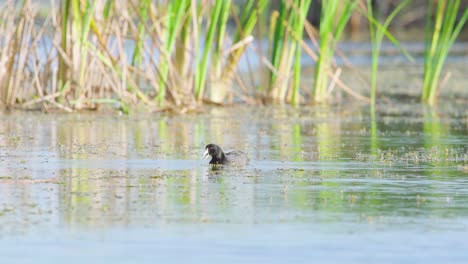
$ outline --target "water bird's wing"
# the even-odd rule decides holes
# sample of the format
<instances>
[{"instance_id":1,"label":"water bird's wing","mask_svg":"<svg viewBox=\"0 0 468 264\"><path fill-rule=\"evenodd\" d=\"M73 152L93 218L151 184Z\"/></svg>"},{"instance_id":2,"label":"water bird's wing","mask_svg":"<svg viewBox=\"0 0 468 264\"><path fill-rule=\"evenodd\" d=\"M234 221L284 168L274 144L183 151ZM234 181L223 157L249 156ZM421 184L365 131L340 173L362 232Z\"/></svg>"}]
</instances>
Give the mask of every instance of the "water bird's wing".
<instances>
[{"instance_id":1,"label":"water bird's wing","mask_svg":"<svg viewBox=\"0 0 468 264\"><path fill-rule=\"evenodd\" d=\"M226 157L230 164L231 163L240 165L244 165L249 163L249 159L247 155L244 152L236 150L234 150L225 153Z\"/></svg>"}]
</instances>

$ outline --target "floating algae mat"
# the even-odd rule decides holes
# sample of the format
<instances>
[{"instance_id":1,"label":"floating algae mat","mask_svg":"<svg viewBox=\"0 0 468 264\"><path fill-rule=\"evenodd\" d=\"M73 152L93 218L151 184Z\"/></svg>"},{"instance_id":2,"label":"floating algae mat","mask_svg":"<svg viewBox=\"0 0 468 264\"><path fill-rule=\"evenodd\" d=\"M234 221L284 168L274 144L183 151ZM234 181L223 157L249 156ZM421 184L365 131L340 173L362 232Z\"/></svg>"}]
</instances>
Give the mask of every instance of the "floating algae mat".
<instances>
[{"instance_id":1,"label":"floating algae mat","mask_svg":"<svg viewBox=\"0 0 468 264\"><path fill-rule=\"evenodd\" d=\"M121 116L102 114L46 114L26 112L4 114L0 131L0 249L3 263L83 263L87 261L103 263L130 263L179 262L211 263L215 261L284 263L289 261L308 262L313 259L319 262L422 262L433 263L462 261L467 259L468 254L464 247L468 231L468 114L465 104L440 107L436 111L414 104L388 105L378 106L375 120L371 120L366 105L315 107L230 107L208 109L202 114L177 116L161 114ZM212 171L202 156L205 145L215 143L227 150L238 149L248 153L251 163L246 167Z\"/></svg>"}]
</instances>

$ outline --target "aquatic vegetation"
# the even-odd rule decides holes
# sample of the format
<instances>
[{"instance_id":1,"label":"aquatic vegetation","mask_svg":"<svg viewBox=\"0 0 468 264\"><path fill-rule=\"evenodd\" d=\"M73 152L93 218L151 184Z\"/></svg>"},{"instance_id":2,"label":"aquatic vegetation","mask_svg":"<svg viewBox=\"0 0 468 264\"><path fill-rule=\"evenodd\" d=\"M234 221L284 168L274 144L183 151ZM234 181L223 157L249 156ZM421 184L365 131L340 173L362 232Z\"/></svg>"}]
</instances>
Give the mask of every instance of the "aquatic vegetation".
<instances>
[{"instance_id":1,"label":"aquatic vegetation","mask_svg":"<svg viewBox=\"0 0 468 264\"><path fill-rule=\"evenodd\" d=\"M180 1L169 1L168 3L166 16L163 20L163 24L161 25L163 33L162 34L162 42L160 46L160 50L159 73L159 80L157 100L159 105L162 105L165 99L166 94L166 90L169 84L168 79L171 57L173 52L175 48L176 39L180 32L180 27L184 24L183 20L185 17L186 11L190 9L190 1L186 0L182 0Z\"/></svg>"},{"instance_id":2,"label":"aquatic vegetation","mask_svg":"<svg viewBox=\"0 0 468 264\"><path fill-rule=\"evenodd\" d=\"M45 111L57 109L68 112L79 110L111 109L126 113L133 111L173 111L185 113L207 103L223 104L242 102L257 104L274 102L297 105L312 101L324 101L330 94L335 84L351 95L367 102L367 98L350 89L339 77L342 69L333 69L335 51L352 14L363 13L369 22L373 47L371 107L375 105L376 86L379 52L384 35L407 55L396 40L387 30L388 25L408 1L402 2L381 25L375 18L372 9L356 8L360 0L324 1L321 5L320 28L318 35L308 19L310 14L320 9L310 10L312 0L280 0L277 5L265 0L247 0L241 5L234 1L154 1L66 0L50 2L50 9L43 13L36 1L6 1L0 10L0 34L3 38L0 47L0 100L2 108L39 109ZM445 4L437 4L437 14L447 14L437 17L432 41L426 43L425 86L429 83L438 83L438 79L429 82L430 76L438 76L448 49L468 17L466 10L457 26L449 28L460 1L452 1ZM306 63L315 68L313 89L303 81L302 73L304 51L313 59ZM251 50L259 64L251 68ZM423 92L423 98L435 98L428 92ZM270 26L268 34L262 30L268 22ZM304 30L310 39L304 40Z\"/></svg>"},{"instance_id":3,"label":"aquatic vegetation","mask_svg":"<svg viewBox=\"0 0 468 264\"><path fill-rule=\"evenodd\" d=\"M457 14L460 8L460 0L449 0L445 1L429 1L429 10L427 14L424 62L424 80L422 96L422 101L430 105L434 105L436 98L438 89L441 84L439 81L442 73L442 69L449 51L459 34L468 18L468 9L464 10L458 23L456 23ZM436 16L434 22L432 16Z\"/></svg>"},{"instance_id":4,"label":"aquatic vegetation","mask_svg":"<svg viewBox=\"0 0 468 264\"><path fill-rule=\"evenodd\" d=\"M216 1L209 19L207 28L207 32L201 54L201 58L195 70L195 96L199 102L205 98L213 102L223 104L228 94L232 94L232 86L236 68L246 48L253 40L252 33L259 17L263 12L267 4L266 0L257 1L249 0L243 8L241 17L236 13L230 15L231 8L231 1ZM234 36L228 36L228 21L231 16L237 21L237 26L234 31L229 33ZM204 32L201 28L196 32ZM205 91L206 87L209 91L206 95ZM214 45L206 44L213 43Z\"/></svg>"},{"instance_id":5,"label":"aquatic vegetation","mask_svg":"<svg viewBox=\"0 0 468 264\"><path fill-rule=\"evenodd\" d=\"M373 9L371 0L367 0L367 15L369 26L369 31L370 39L372 47L372 60L371 67L372 71L371 80L370 108L371 122L371 129L370 133L371 137L371 151L372 155L376 155L378 148L377 131L377 127L375 111L376 92L377 86L377 76L379 60L379 56L382 43L384 35L387 35L396 45L400 47L398 42L387 30L388 26L396 15L403 7L407 5L409 1L405 1L401 2L385 20L383 24L381 24L376 20Z\"/></svg>"},{"instance_id":6,"label":"aquatic vegetation","mask_svg":"<svg viewBox=\"0 0 468 264\"><path fill-rule=\"evenodd\" d=\"M15 16L10 15L15 13L15 6L11 4L4 5L0 14L0 29L2 37L2 43L0 53L0 60L2 69L0 72L0 101L3 105L8 106L14 105L19 100L23 100L30 97L32 92L31 81L26 74L28 66L28 58L35 56L28 47L31 42L37 44L38 34L35 30L33 17L37 16L37 10L27 8L27 4L25 2L23 5L26 12L22 12Z\"/></svg>"},{"instance_id":7,"label":"aquatic vegetation","mask_svg":"<svg viewBox=\"0 0 468 264\"><path fill-rule=\"evenodd\" d=\"M455 164L460 163L465 164L468 160L468 155L463 148L432 147L428 148L421 148L417 150L406 150L403 146L402 148L390 149L386 150L378 149L376 154L357 153L355 157L357 160L371 162L376 162L388 166L395 166L399 164L403 164L407 165L410 164L433 163L453 163Z\"/></svg>"},{"instance_id":8,"label":"aquatic vegetation","mask_svg":"<svg viewBox=\"0 0 468 264\"><path fill-rule=\"evenodd\" d=\"M20 7L13 1L6 2L0 13L2 20L0 31L5 37L1 59L6 68L0 90L0 98L4 107L41 108L57 108L67 111L96 108L107 105L125 112L136 107L151 110L162 110L170 106L183 112L206 99L222 103L227 95L233 95L232 82L237 77L236 69L242 55L253 38L252 33L268 1L248 1L240 16L235 12L229 1L218 1L212 6L192 1L170 1L164 2L140 1L88 1L66 0L56 7L52 1L51 10L43 18L39 14L39 8L30 1L24 1ZM239 21L232 31L226 27L232 17Z\"/></svg>"},{"instance_id":9,"label":"aquatic vegetation","mask_svg":"<svg viewBox=\"0 0 468 264\"><path fill-rule=\"evenodd\" d=\"M204 43L211 43L216 42L214 55L213 61L222 59L220 57L224 39L223 37L226 29L226 25L228 16L228 12L230 7L231 1L216 1L210 18L209 23L207 34ZM211 48L210 44L204 46L201 60L199 63L197 71L195 73L195 94L197 99L201 101L205 89L208 70L208 62L209 56L211 52ZM215 42L215 37L217 38Z\"/></svg>"},{"instance_id":10,"label":"aquatic vegetation","mask_svg":"<svg viewBox=\"0 0 468 264\"><path fill-rule=\"evenodd\" d=\"M226 31L226 27L220 28L217 35L223 37L219 37L217 43L211 66L213 75L211 79L211 83L210 88L211 92L209 98L216 103L223 103L229 91L232 90L233 82L238 64L247 47L254 39L252 35L257 22L264 12L266 8L268 1L264 0L248 0L244 6L233 15L233 18L237 21L238 25L235 29L231 47L226 51L223 44L224 38L224 31ZM241 17L236 13L241 12Z\"/></svg>"},{"instance_id":11,"label":"aquatic vegetation","mask_svg":"<svg viewBox=\"0 0 468 264\"><path fill-rule=\"evenodd\" d=\"M397 46L399 47L406 56L412 60L411 56L403 49L402 50L399 42L387 31L388 27L394 18L409 2L409 0L404 1L399 4L384 21L383 24L380 24L375 17L373 9L371 0L367 0L367 16L369 23L369 29L370 39L372 47L372 64L371 87L370 104L372 113L375 111L375 100L376 96L377 76L379 60L379 56L384 36L385 35Z\"/></svg>"},{"instance_id":12,"label":"aquatic vegetation","mask_svg":"<svg viewBox=\"0 0 468 264\"><path fill-rule=\"evenodd\" d=\"M359 1L355 0L330 0L322 2L319 36L320 37L319 54L315 71L315 81L313 89L313 100L317 102L326 100L327 95L327 89L329 86L329 76L332 72L332 61L335 49L341 37L354 9Z\"/></svg>"},{"instance_id":13,"label":"aquatic vegetation","mask_svg":"<svg viewBox=\"0 0 468 264\"><path fill-rule=\"evenodd\" d=\"M295 105L299 103L299 96L301 72L301 46L303 33L307 12L311 3L311 0L301 0L291 1L283 0L280 4L279 11L272 14L272 20L269 39L271 44L270 50L272 67L269 74L268 96L278 102L290 102ZM292 73L292 84L291 81L291 71Z\"/></svg>"}]
</instances>

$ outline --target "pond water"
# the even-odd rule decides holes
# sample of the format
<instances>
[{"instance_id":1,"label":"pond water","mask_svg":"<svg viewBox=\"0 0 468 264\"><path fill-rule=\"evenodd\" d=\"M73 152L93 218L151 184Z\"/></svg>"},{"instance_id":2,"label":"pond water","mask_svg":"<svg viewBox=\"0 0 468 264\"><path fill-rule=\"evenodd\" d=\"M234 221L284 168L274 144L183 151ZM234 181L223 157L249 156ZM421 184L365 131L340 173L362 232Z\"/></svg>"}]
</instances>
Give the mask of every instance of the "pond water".
<instances>
[{"instance_id":1,"label":"pond water","mask_svg":"<svg viewBox=\"0 0 468 264\"><path fill-rule=\"evenodd\" d=\"M466 262L468 258L466 240L468 232L468 109L465 103L453 103L430 109L414 103L394 105L390 102L380 106L373 121L366 105L310 106L300 108L243 106L208 109L201 114L179 115L161 114L122 116L103 114L47 114L28 112L3 114L0 129L0 251L2 263L168 263L285 263L289 262L348 263L447 263ZM200 158L207 143L219 143L225 150L239 149L248 153L252 163L247 167L212 171L205 160Z\"/></svg>"}]
</instances>

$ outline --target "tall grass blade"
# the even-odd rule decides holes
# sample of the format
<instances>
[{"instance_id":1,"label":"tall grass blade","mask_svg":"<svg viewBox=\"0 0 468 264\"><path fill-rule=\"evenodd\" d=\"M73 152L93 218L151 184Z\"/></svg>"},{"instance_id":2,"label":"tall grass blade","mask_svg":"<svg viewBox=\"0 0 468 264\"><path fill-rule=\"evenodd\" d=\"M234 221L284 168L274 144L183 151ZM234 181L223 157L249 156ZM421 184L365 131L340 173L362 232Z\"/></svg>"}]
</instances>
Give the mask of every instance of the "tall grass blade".
<instances>
[{"instance_id":1,"label":"tall grass blade","mask_svg":"<svg viewBox=\"0 0 468 264\"><path fill-rule=\"evenodd\" d=\"M303 31L306 18L311 2L310 0L282 0L280 6L277 19L275 13L273 17L275 20L271 32L273 32L271 42L272 42L271 53L271 63L274 69L270 71L269 88L269 95L274 101L281 102L290 102L293 104L299 104L299 96L301 72L301 46L303 38Z\"/></svg>"},{"instance_id":2,"label":"tall grass blade","mask_svg":"<svg viewBox=\"0 0 468 264\"><path fill-rule=\"evenodd\" d=\"M327 88L329 85L329 79L328 75L332 68L331 61L333 57L336 46L343 32L345 27L348 22L355 7L358 2L357 0L345 0L343 1L335 0L322 1L319 36L320 36L319 52L320 51L315 71L315 80L313 92L313 100L317 102L326 100L327 94Z\"/></svg>"},{"instance_id":3,"label":"tall grass blade","mask_svg":"<svg viewBox=\"0 0 468 264\"><path fill-rule=\"evenodd\" d=\"M176 39L179 34L184 17L184 13L190 3L190 0L181 0L179 1L169 1L168 6L168 13L165 18L164 22L164 33L162 46L160 52L161 52L160 56L159 71L160 75L158 87L159 88L158 93L157 99L159 106L163 105L165 98L168 81L169 70L171 62L171 58L173 51L175 47L175 43Z\"/></svg>"},{"instance_id":4,"label":"tall grass blade","mask_svg":"<svg viewBox=\"0 0 468 264\"><path fill-rule=\"evenodd\" d=\"M225 35L227 28L227 23L229 16L229 12L231 5L231 1L230 0L226 1L221 1L222 3L219 13L219 17L217 23L215 27L214 42L214 49L211 55L210 78L210 88L209 99L214 102L218 103L222 103L226 94L227 87L223 84L223 79L219 80L219 78L222 74L224 63L225 39ZM210 49L210 44L205 42L206 48Z\"/></svg>"},{"instance_id":5,"label":"tall grass blade","mask_svg":"<svg viewBox=\"0 0 468 264\"><path fill-rule=\"evenodd\" d=\"M304 22L306 19L307 13L309 9L311 2L310 0L306 1L300 1L299 6L299 17L296 17L295 22L294 32L298 35L295 39L295 50L294 59L293 82L291 104L295 105L299 104L300 78L301 79L301 65L302 50L301 46L302 38L304 27Z\"/></svg>"},{"instance_id":6,"label":"tall grass blade","mask_svg":"<svg viewBox=\"0 0 468 264\"><path fill-rule=\"evenodd\" d=\"M221 14L224 1L216 1L214 6L212 10L212 14L209 22L208 31L204 43L205 47L204 47L201 59L196 69L195 76L195 95L198 100L201 100L205 89L207 72L208 72L208 62L210 51L209 46L214 40L219 18Z\"/></svg>"},{"instance_id":7,"label":"tall grass blade","mask_svg":"<svg viewBox=\"0 0 468 264\"><path fill-rule=\"evenodd\" d=\"M148 18L149 6L150 8L151 1L149 0L141 0L139 1L138 12L139 18L141 21L138 25L138 33L137 38L135 41L135 47L132 58L132 65L136 67L137 67L142 64L143 50L143 46L145 39L145 24ZM105 9L108 10L108 8Z\"/></svg>"},{"instance_id":8,"label":"tall grass blade","mask_svg":"<svg viewBox=\"0 0 468 264\"><path fill-rule=\"evenodd\" d=\"M228 93L231 88L237 66L248 45L252 42L253 38L252 33L258 20L258 17L261 16L265 9L268 1L264 0L248 0L240 18L234 15L238 23L231 46L228 50L221 53L217 52L213 57L215 61L213 64L216 70L212 70L215 74L212 79L210 100L219 103L223 103ZM227 30L225 26L227 17L225 17L220 24L223 30ZM224 40L224 35L218 34L218 38L221 35ZM219 46L222 43L218 43Z\"/></svg>"},{"instance_id":9,"label":"tall grass blade","mask_svg":"<svg viewBox=\"0 0 468 264\"><path fill-rule=\"evenodd\" d=\"M433 1L429 1L429 11L427 15L426 26L426 33L424 61L424 79L422 97L422 101L430 105L434 105L435 104L440 77L444 63L451 47L455 41L464 25L468 19L468 9L464 10L458 24L456 24L456 16L460 7L460 0L448 0L446 1L438 1L435 4ZM433 10L435 10L435 21L433 26L432 21Z\"/></svg>"},{"instance_id":10,"label":"tall grass blade","mask_svg":"<svg viewBox=\"0 0 468 264\"><path fill-rule=\"evenodd\" d=\"M60 47L63 52L67 53L68 49L67 43L68 31L68 25L70 22L70 18L69 14L71 2L73 0L66 0L61 3L62 22L61 27L61 38ZM62 93L63 89L64 90L67 79L66 75L68 70L68 66L65 62L64 56L60 54L59 59L59 64L57 73L58 73L57 80L58 78L58 87Z\"/></svg>"},{"instance_id":11,"label":"tall grass blade","mask_svg":"<svg viewBox=\"0 0 468 264\"><path fill-rule=\"evenodd\" d=\"M392 42L396 45L400 47L399 42L389 33L387 29L391 22L398 13L406 6L407 6L410 0L403 1L397 6L385 20L383 24L380 24L374 16L371 0L367 0L367 16L369 20L369 29L370 37L372 48L372 61L371 90L370 103L371 111L374 112L375 110L375 106L377 83L377 76L379 56L384 35L390 36Z\"/></svg>"}]
</instances>

